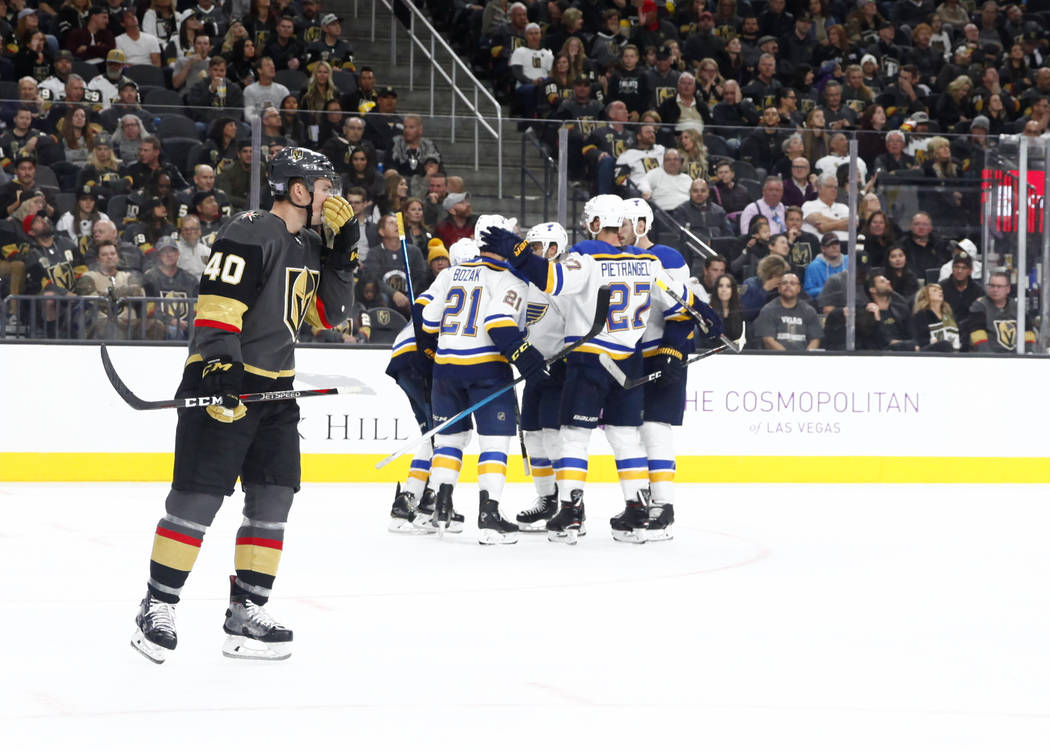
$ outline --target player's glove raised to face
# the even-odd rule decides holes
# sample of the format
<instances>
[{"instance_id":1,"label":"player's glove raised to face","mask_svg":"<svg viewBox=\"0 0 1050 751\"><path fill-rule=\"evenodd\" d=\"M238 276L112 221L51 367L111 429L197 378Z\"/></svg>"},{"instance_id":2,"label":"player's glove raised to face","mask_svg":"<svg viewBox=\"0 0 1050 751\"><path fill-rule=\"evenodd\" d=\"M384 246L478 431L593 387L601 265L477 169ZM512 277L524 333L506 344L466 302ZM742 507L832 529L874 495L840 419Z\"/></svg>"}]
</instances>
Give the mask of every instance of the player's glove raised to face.
<instances>
[{"instance_id":1,"label":"player's glove raised to face","mask_svg":"<svg viewBox=\"0 0 1050 751\"><path fill-rule=\"evenodd\" d=\"M329 196L323 203L323 224L333 236L331 251L327 258L327 265L340 270L354 270L358 264L358 254L357 243L359 238L360 228L350 203L340 196Z\"/></svg>"},{"instance_id":2,"label":"player's glove raised to face","mask_svg":"<svg viewBox=\"0 0 1050 751\"><path fill-rule=\"evenodd\" d=\"M491 227L482 234L482 250L493 253L502 257L515 267L521 267L531 255L527 242L514 233L501 227Z\"/></svg>"},{"instance_id":3,"label":"player's glove raised to face","mask_svg":"<svg viewBox=\"0 0 1050 751\"><path fill-rule=\"evenodd\" d=\"M708 331L702 335L706 339L716 341L720 339L724 332L724 326L720 315L712 308L707 304L695 297L692 307L704 320L708 327Z\"/></svg>"},{"instance_id":4,"label":"player's glove raised to face","mask_svg":"<svg viewBox=\"0 0 1050 751\"><path fill-rule=\"evenodd\" d=\"M201 396L222 396L222 404L205 407L208 415L219 422L231 423L244 417L248 408L239 399L244 370L243 363L233 361L227 356L221 356L205 361L199 392Z\"/></svg>"},{"instance_id":5,"label":"player's glove raised to face","mask_svg":"<svg viewBox=\"0 0 1050 751\"><path fill-rule=\"evenodd\" d=\"M543 381L550 377L550 373L544 357L540 352L527 342L522 342L514 350L507 355L508 359L517 369L520 375L526 378L528 382Z\"/></svg>"}]
</instances>

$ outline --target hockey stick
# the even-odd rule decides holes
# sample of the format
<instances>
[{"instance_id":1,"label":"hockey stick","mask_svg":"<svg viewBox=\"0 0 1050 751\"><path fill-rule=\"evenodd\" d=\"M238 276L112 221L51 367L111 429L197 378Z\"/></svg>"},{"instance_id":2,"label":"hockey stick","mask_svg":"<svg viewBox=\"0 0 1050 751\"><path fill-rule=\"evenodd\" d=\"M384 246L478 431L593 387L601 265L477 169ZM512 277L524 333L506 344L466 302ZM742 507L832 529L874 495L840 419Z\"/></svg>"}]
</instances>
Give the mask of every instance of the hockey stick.
<instances>
[{"instance_id":1,"label":"hockey stick","mask_svg":"<svg viewBox=\"0 0 1050 751\"><path fill-rule=\"evenodd\" d=\"M651 373L631 379L629 379L623 371L609 355L602 353L599 357L599 362L611 377L622 387L627 390L635 388L656 380L663 376L665 371L657 370ZM700 360L726 350L739 351L724 343L713 348L697 353L686 359L683 365L685 367ZM746 330L742 329L741 336L733 343L741 349L746 336Z\"/></svg>"},{"instance_id":2,"label":"hockey stick","mask_svg":"<svg viewBox=\"0 0 1050 751\"><path fill-rule=\"evenodd\" d=\"M521 456L523 461L523 470L525 475L529 476L531 472L528 453L526 447L524 437L524 432L521 423L521 414L517 396L515 393L515 414L517 425L517 433L519 440Z\"/></svg>"},{"instance_id":3,"label":"hockey stick","mask_svg":"<svg viewBox=\"0 0 1050 751\"><path fill-rule=\"evenodd\" d=\"M159 409L204 407L222 404L224 398L220 395L192 397L155 401L144 400L134 394L118 375L112 363L105 344L101 344L100 349L102 361L107 377L119 396L135 410L154 410ZM285 400L316 396L344 394L374 395L374 390L363 386L345 386L316 389L257 392L239 395L239 399L244 403L253 403Z\"/></svg>"},{"instance_id":4,"label":"hockey stick","mask_svg":"<svg viewBox=\"0 0 1050 751\"><path fill-rule=\"evenodd\" d=\"M380 469L400 457L412 451L422 443L495 399L525 380L525 376L519 376L507 385L441 423L377 463L375 469ZM545 361L549 365L563 359L580 347L593 339L605 328L610 300L610 290L608 286L601 286L598 292L594 318L590 329L586 334L562 349L552 357Z\"/></svg>"},{"instance_id":5,"label":"hockey stick","mask_svg":"<svg viewBox=\"0 0 1050 751\"><path fill-rule=\"evenodd\" d=\"M655 276L656 285L677 303L682 306L685 310L697 323L700 329L705 333L709 332L709 327L705 319L690 306L688 305L686 301L673 290L661 276ZM726 347L734 353L739 353L742 348L742 344L729 339L724 333L720 335L720 339Z\"/></svg>"}]
</instances>

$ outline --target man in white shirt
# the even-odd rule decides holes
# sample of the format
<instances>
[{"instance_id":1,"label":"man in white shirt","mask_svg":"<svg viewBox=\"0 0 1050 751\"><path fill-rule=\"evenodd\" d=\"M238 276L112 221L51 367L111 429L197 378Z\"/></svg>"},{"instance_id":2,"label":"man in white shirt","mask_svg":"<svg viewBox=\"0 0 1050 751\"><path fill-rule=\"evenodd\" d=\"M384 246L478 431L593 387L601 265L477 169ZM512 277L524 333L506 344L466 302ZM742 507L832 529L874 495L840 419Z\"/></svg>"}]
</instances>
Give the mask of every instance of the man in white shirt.
<instances>
[{"instance_id":1,"label":"man in white shirt","mask_svg":"<svg viewBox=\"0 0 1050 751\"><path fill-rule=\"evenodd\" d=\"M276 70L274 60L266 55L259 60L256 69L257 81L247 86L243 91L245 120L250 122L253 117L260 116L262 111L267 107L279 108L282 101L291 92L283 85L274 81Z\"/></svg>"},{"instance_id":2,"label":"man in white shirt","mask_svg":"<svg viewBox=\"0 0 1050 751\"><path fill-rule=\"evenodd\" d=\"M139 27L138 18L133 10L126 10L121 21L126 32L116 37L116 47L125 53L128 65L148 65L161 66L161 46L158 37L142 32Z\"/></svg>"},{"instance_id":3,"label":"man in white shirt","mask_svg":"<svg viewBox=\"0 0 1050 751\"><path fill-rule=\"evenodd\" d=\"M176 245L179 252L178 266L197 278L201 276L212 249L201 240L201 227L199 218L194 214L188 214L181 219Z\"/></svg>"},{"instance_id":4,"label":"man in white shirt","mask_svg":"<svg viewBox=\"0 0 1050 751\"><path fill-rule=\"evenodd\" d=\"M848 225L849 209L845 204L836 202L838 191L838 182L834 176L823 176L818 179L818 199L802 204L802 212L804 220L803 231L808 232L820 237L832 231L844 245L848 240Z\"/></svg>"},{"instance_id":5,"label":"man in white shirt","mask_svg":"<svg viewBox=\"0 0 1050 751\"><path fill-rule=\"evenodd\" d=\"M849 165L848 144L846 134L837 131L831 138L829 146L829 154L817 160L814 166L820 176L830 175L837 178L837 169L844 164ZM860 183L865 183L867 179L867 168L865 162L858 157L857 167Z\"/></svg>"},{"instance_id":6,"label":"man in white shirt","mask_svg":"<svg viewBox=\"0 0 1050 751\"><path fill-rule=\"evenodd\" d=\"M783 181L779 176L769 175L764 179L761 198L748 204L741 213L740 224L742 234L748 234L751 220L757 215L765 217L769 222L770 231L774 236L788 231L785 214L786 208L782 202L783 192Z\"/></svg>"},{"instance_id":7,"label":"man in white shirt","mask_svg":"<svg viewBox=\"0 0 1050 751\"><path fill-rule=\"evenodd\" d=\"M630 179L640 190L644 190L646 173L660 166L663 161L665 147L656 143L656 133L655 126L651 124L646 124L641 126L636 136L635 147L625 150L616 160L617 171L618 175L628 170Z\"/></svg>"},{"instance_id":8,"label":"man in white shirt","mask_svg":"<svg viewBox=\"0 0 1050 751\"><path fill-rule=\"evenodd\" d=\"M651 201L666 211L672 211L689 200L692 178L686 173L682 172L683 159L677 149L667 149L664 154L663 166L649 171L643 180L642 197Z\"/></svg>"},{"instance_id":9,"label":"man in white shirt","mask_svg":"<svg viewBox=\"0 0 1050 751\"><path fill-rule=\"evenodd\" d=\"M125 54L119 49L114 48L108 52L106 58L106 71L94 77L87 84L88 89L99 91L101 96L101 110L106 110L119 99L119 87L126 79L123 74L126 61Z\"/></svg>"},{"instance_id":10,"label":"man in white shirt","mask_svg":"<svg viewBox=\"0 0 1050 751\"><path fill-rule=\"evenodd\" d=\"M517 109L523 117L530 118L534 116L537 108L538 89L540 84L549 74L553 66L554 56L552 50L540 48L542 32L538 24L531 23L526 26L525 33L526 45L515 50L510 57L509 66L516 83L515 99Z\"/></svg>"}]
</instances>

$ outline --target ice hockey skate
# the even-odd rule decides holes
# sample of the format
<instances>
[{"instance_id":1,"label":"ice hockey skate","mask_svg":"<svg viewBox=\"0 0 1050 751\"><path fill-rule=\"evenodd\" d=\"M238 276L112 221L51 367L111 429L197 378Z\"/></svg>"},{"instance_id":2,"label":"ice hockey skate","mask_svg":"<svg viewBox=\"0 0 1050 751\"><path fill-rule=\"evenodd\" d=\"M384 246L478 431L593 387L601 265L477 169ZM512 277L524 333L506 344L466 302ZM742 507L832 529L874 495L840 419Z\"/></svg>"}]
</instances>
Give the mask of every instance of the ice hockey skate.
<instances>
[{"instance_id":1,"label":"ice hockey skate","mask_svg":"<svg viewBox=\"0 0 1050 751\"><path fill-rule=\"evenodd\" d=\"M571 500L560 504L558 512L545 523L549 541L575 545L583 532L583 525L582 490L573 490L570 495Z\"/></svg>"},{"instance_id":2,"label":"ice hockey skate","mask_svg":"<svg viewBox=\"0 0 1050 751\"><path fill-rule=\"evenodd\" d=\"M518 540L519 527L503 517L500 511L498 501L489 498L487 491L481 491L479 495L480 500L478 521L479 535L479 543L483 545L508 544L515 544Z\"/></svg>"},{"instance_id":3,"label":"ice hockey skate","mask_svg":"<svg viewBox=\"0 0 1050 751\"><path fill-rule=\"evenodd\" d=\"M533 506L516 514L516 521L521 532L532 533L544 532L546 528L546 522L558 512L558 501L556 493L548 496L538 496Z\"/></svg>"},{"instance_id":4,"label":"ice hockey skate","mask_svg":"<svg viewBox=\"0 0 1050 751\"><path fill-rule=\"evenodd\" d=\"M174 620L174 605L158 600L148 592L140 605L140 610L135 619L137 628L131 640L131 645L154 663L162 664L170 653L177 647L177 637Z\"/></svg>"},{"instance_id":5,"label":"ice hockey skate","mask_svg":"<svg viewBox=\"0 0 1050 751\"><path fill-rule=\"evenodd\" d=\"M652 541L673 540L674 509L672 503L653 503L649 506L648 515L648 527L647 540Z\"/></svg>"},{"instance_id":6,"label":"ice hockey skate","mask_svg":"<svg viewBox=\"0 0 1050 751\"><path fill-rule=\"evenodd\" d=\"M419 510L428 499L430 510L426 513L426 522L429 522L429 517L433 509L433 492L428 489L424 490L422 501L417 505L416 499L413 493L401 490L401 485L398 483L388 525L388 531L400 534L427 534L434 531L427 523L420 524L417 519L419 515Z\"/></svg>"},{"instance_id":7,"label":"ice hockey skate","mask_svg":"<svg viewBox=\"0 0 1050 751\"><path fill-rule=\"evenodd\" d=\"M227 635L223 650L225 656L235 658L269 660L282 660L291 657L292 631L280 624L271 617L263 606L256 603L245 594L231 594L230 602L223 627ZM231 575L231 587L234 580Z\"/></svg>"},{"instance_id":8,"label":"ice hockey skate","mask_svg":"<svg viewBox=\"0 0 1050 751\"><path fill-rule=\"evenodd\" d=\"M649 491L643 490L638 493L636 500L628 501L623 511L610 519L613 540L621 542L636 544L643 544L647 541L648 513L647 504L649 497Z\"/></svg>"},{"instance_id":9,"label":"ice hockey skate","mask_svg":"<svg viewBox=\"0 0 1050 751\"><path fill-rule=\"evenodd\" d=\"M449 484L442 484L439 489L434 501L434 510L430 522L431 527L436 530L439 536L445 533L459 533L463 531L464 516L456 512L452 504L452 498L453 486Z\"/></svg>"}]
</instances>

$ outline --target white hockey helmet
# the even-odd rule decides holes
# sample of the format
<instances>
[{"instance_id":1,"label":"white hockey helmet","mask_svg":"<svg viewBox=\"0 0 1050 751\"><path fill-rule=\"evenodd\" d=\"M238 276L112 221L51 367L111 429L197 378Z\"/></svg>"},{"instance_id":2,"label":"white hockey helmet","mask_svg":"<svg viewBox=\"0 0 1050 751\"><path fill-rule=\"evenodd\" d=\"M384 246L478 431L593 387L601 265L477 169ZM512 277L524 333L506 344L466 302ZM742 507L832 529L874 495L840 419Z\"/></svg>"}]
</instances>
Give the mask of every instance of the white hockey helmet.
<instances>
[{"instance_id":1,"label":"white hockey helmet","mask_svg":"<svg viewBox=\"0 0 1050 751\"><path fill-rule=\"evenodd\" d=\"M602 194L591 198L586 203L583 210L583 220L585 228L590 235L594 236L603 229L612 228L619 230L623 222L624 214L624 202L620 197L613 194ZM600 226L597 232L591 229L591 225L596 218L600 220Z\"/></svg>"},{"instance_id":2,"label":"white hockey helmet","mask_svg":"<svg viewBox=\"0 0 1050 751\"><path fill-rule=\"evenodd\" d=\"M479 248L482 244L482 235L489 229L495 227L499 227L515 233L517 230L516 218L508 218L501 215L483 214L478 217L475 225L474 234L474 241Z\"/></svg>"},{"instance_id":3,"label":"white hockey helmet","mask_svg":"<svg viewBox=\"0 0 1050 751\"><path fill-rule=\"evenodd\" d=\"M653 211L647 202L641 198L631 198L623 201L624 219L630 221L632 229L637 237L643 237L651 230L654 219ZM645 227L643 232L638 232L638 221L645 219Z\"/></svg>"},{"instance_id":4,"label":"white hockey helmet","mask_svg":"<svg viewBox=\"0 0 1050 751\"><path fill-rule=\"evenodd\" d=\"M557 245L557 256L565 253L568 248L568 237L565 229L558 222L545 222L532 227L526 235L525 240L528 244L541 243L544 257L547 257L547 251L552 243Z\"/></svg>"},{"instance_id":5,"label":"white hockey helmet","mask_svg":"<svg viewBox=\"0 0 1050 751\"><path fill-rule=\"evenodd\" d=\"M456 266L479 257L480 253L478 245L471 238L463 238L453 243L449 250L450 265Z\"/></svg>"}]
</instances>

